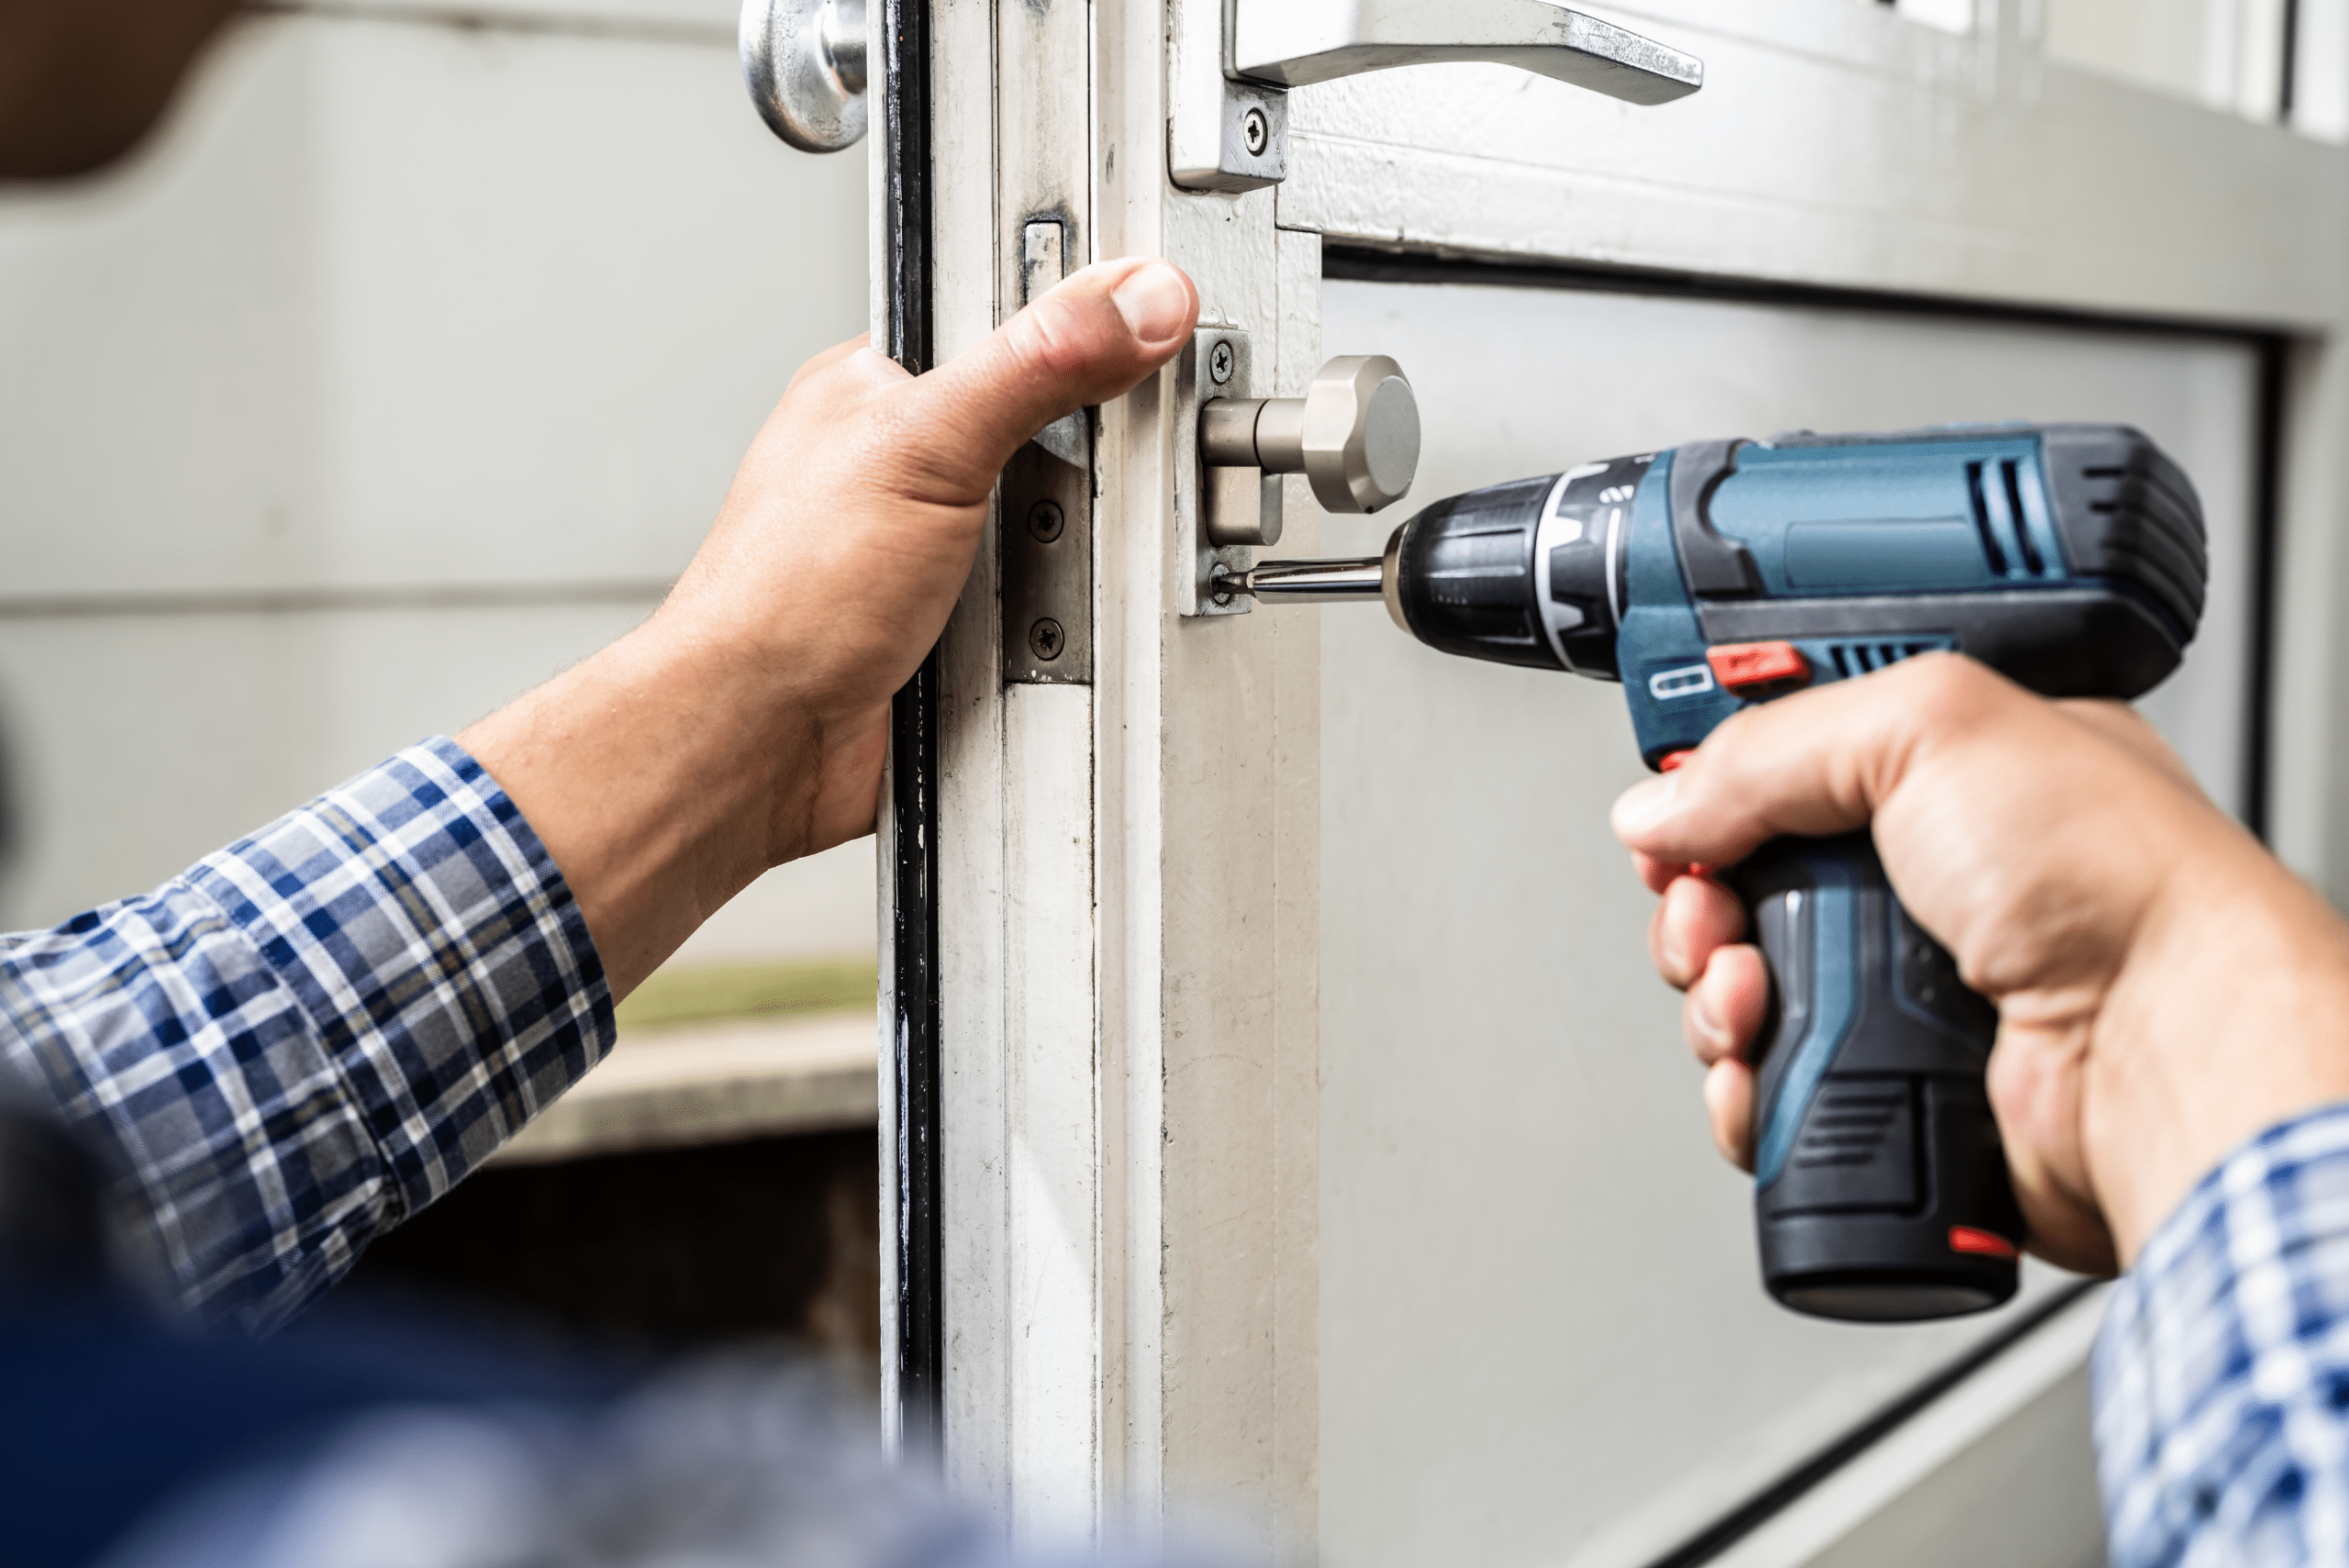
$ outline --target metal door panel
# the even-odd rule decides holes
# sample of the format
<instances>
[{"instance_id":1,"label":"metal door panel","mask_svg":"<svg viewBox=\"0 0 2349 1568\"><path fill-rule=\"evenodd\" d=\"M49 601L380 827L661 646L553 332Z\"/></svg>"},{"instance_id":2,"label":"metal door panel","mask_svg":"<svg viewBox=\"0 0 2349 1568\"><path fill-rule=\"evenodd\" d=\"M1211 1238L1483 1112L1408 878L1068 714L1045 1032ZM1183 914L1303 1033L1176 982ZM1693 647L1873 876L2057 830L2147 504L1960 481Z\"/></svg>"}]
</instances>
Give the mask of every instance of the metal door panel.
<instances>
[{"instance_id":1,"label":"metal door panel","mask_svg":"<svg viewBox=\"0 0 2349 1568\"><path fill-rule=\"evenodd\" d=\"M1743 1182L1710 1154L1670 996L1650 975L1640 938L1648 906L1605 828L1606 804L1638 773L1617 692L1441 659L1396 636L1374 609L1182 615L1197 502L1177 376L1102 407L1095 440L1095 668L1089 727L1004 688L996 554L989 542L939 656L935 745L899 775L897 799L935 800L936 899L899 880L897 916L938 920L939 1113L905 1117L906 1149L943 1149L941 1314L947 1474L1020 1531L1130 1504L1165 1522L1192 1496L1292 1525L1257 1535L1276 1561L1648 1563L1972 1362L2014 1317L1905 1330L1801 1323L1761 1303ZM1193 272L1208 325L1247 331L1283 395L1301 391L1322 353L1394 353L1417 379L1430 423L1419 495L1702 436L2014 415L2136 418L2198 472L2221 532L2216 608L2193 672L2152 703L2214 789L2241 796L2254 512L2285 517L2277 663L2277 812L2287 856L2349 888L2349 848L2328 803L2346 740L2332 717L2349 360L2329 347L2349 312L2339 150L2052 60L2034 0L1987 0L1948 29L1857 0L1635 0L1608 16L1705 57L1704 92L1653 110L1474 65L1397 70L1296 91L1286 183L1231 196L1171 185L1173 130L1222 112L1224 0L902 0L936 25L931 304L941 353L973 343L1015 306L1019 232L1041 212L1070 216L1072 258L1163 253ZM1477 285L1335 284L1375 255L1411 268L1608 268L1621 284L1781 290L1776 307ZM2124 335L1809 306L1816 293L2037 311L2115 311L2294 338ZM1284 554L1361 551L1393 523L1323 518L1294 484ZM1040 1337L1029 1284L1056 1296Z\"/></svg>"},{"instance_id":2,"label":"metal door panel","mask_svg":"<svg viewBox=\"0 0 2349 1568\"><path fill-rule=\"evenodd\" d=\"M1444 658L1398 635L1377 609L1322 608L1321 1524L1325 1550L1351 1568L1431 1561L1638 1563L1690 1535L2062 1284L2036 1267L2021 1304L1983 1318L1905 1329L1826 1324L1785 1313L1760 1291L1747 1181L1711 1153L1672 993L1653 976L1644 948L1649 896L1606 827L1609 802L1642 774L1618 686ZM2258 352L2244 342L1520 286L1330 281L1322 297L1328 350L1392 352L1411 371L1425 411L1428 454L1412 496L1385 517L1326 521L1331 550L1372 552L1396 520L1455 490L1693 439L2016 417L2136 422L2186 464L2201 487L2213 537L2212 609L2188 666L2149 703L2218 798L2233 802L2241 783Z\"/></svg>"}]
</instances>

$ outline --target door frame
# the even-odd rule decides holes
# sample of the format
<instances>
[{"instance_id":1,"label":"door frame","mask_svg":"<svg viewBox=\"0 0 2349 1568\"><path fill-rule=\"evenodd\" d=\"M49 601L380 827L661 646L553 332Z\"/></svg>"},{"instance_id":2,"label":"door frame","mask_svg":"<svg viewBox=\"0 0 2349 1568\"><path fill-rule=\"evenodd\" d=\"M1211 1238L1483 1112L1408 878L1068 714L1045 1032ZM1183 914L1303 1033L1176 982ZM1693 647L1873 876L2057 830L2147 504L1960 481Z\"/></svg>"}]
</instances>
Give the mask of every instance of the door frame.
<instances>
[{"instance_id":1,"label":"door frame","mask_svg":"<svg viewBox=\"0 0 2349 1568\"><path fill-rule=\"evenodd\" d=\"M1311 616L1180 614L1197 492L1174 369L1091 417L1090 682L1006 684L999 517L927 678L900 705L884 852L885 1118L889 1405L909 1450L931 1421L948 1479L1021 1536L1179 1524L1189 1504L1258 1518L1275 1558L1312 1558L1318 1432L1319 634ZM2254 671L2253 801L2280 853L2337 898L2349 888L2349 840L2328 817L2349 734L2332 711L2344 650L2326 610L2343 587L2349 418L2349 156L2334 148L2071 71L2040 55L2030 0L1987 0L1974 37L1916 28L1885 7L1801 0L1648 0L1610 8L1627 23L1707 58L1711 95L1824 83L1730 153L1660 109L1578 118L1535 159L1491 154L1553 111L1523 101L1452 117L1422 145L1398 146L1385 128L1419 123L1461 80L1402 71L1294 94L1288 181L1237 195L1175 190L1166 177L1169 110L1220 64L1222 0L891 0L875 13L929 51L887 52L908 116L927 83L930 351L941 360L973 345L1019 306L1031 275L1022 228L1053 214L1071 260L1164 254L1200 284L1203 324L1247 330L1274 392L1299 392L1317 363L1324 259L1390 253L1443 264L1543 267L1941 308L2255 335L2268 346L2272 491L2261 504L2260 592L2276 630ZM886 115L876 145L877 221L892 259L922 249L918 206L890 171L921 168L919 140ZM917 366L912 266L891 262L880 311L893 348ZM1292 481L1284 552L1314 550L1320 513ZM1871 141L1855 153L1834 93L1864 101Z\"/></svg>"}]
</instances>

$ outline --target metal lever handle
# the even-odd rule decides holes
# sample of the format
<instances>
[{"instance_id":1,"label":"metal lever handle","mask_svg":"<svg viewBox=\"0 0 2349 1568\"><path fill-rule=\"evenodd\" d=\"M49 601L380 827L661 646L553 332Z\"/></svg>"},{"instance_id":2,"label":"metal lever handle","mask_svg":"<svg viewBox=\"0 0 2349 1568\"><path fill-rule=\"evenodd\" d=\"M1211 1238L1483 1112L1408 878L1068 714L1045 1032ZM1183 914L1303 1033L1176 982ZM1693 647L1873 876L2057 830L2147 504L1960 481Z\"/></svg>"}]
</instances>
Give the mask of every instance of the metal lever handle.
<instances>
[{"instance_id":1,"label":"metal lever handle","mask_svg":"<svg viewBox=\"0 0 2349 1568\"><path fill-rule=\"evenodd\" d=\"M1506 64L1636 104L1655 105L1686 96L1702 87L1701 61L1623 28L1544 0L1236 0L1231 71L1237 78L1290 88L1380 70L1426 63L1478 61Z\"/></svg>"},{"instance_id":2,"label":"metal lever handle","mask_svg":"<svg viewBox=\"0 0 2349 1568\"><path fill-rule=\"evenodd\" d=\"M744 80L753 103L771 129L793 147L814 153L842 150L862 139L867 129L867 0L744 0L739 21L738 39Z\"/></svg>"},{"instance_id":3,"label":"metal lever handle","mask_svg":"<svg viewBox=\"0 0 2349 1568\"><path fill-rule=\"evenodd\" d=\"M1303 398L1213 399L1201 409L1201 460L1208 470L1255 470L1265 475L1303 473L1324 508L1336 513L1374 513L1403 497L1414 480L1422 439L1416 397L1399 364L1386 356L1353 356L1325 363ZM1277 543L1277 517L1269 534L1255 518L1240 519L1251 508L1235 507L1230 519L1208 518L1209 536L1219 546Z\"/></svg>"}]
</instances>

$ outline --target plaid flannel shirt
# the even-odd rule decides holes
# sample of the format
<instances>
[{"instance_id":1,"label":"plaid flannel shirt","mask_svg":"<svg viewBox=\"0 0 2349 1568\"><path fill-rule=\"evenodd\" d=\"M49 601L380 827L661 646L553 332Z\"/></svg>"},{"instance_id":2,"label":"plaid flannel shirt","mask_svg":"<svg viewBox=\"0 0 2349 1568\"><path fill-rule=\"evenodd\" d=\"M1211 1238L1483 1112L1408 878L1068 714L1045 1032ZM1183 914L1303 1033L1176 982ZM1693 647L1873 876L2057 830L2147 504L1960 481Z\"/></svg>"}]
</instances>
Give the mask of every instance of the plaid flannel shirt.
<instances>
[{"instance_id":1,"label":"plaid flannel shirt","mask_svg":"<svg viewBox=\"0 0 2349 1568\"><path fill-rule=\"evenodd\" d=\"M2113 1563L2122 1568L2349 1564L2349 1105L2321 1109L2277 1126L2230 1155L2159 1229L2113 1295L2097 1350L2095 1428Z\"/></svg>"},{"instance_id":2,"label":"plaid flannel shirt","mask_svg":"<svg viewBox=\"0 0 2349 1568\"><path fill-rule=\"evenodd\" d=\"M614 1037L610 995L583 917L544 846L481 765L452 741L439 738L411 749L203 862L151 894L102 906L49 931L0 937L0 1055L115 1161L184 1303L204 1316L265 1329L285 1319L347 1271L372 1238L436 1199L602 1058Z\"/></svg>"}]
</instances>

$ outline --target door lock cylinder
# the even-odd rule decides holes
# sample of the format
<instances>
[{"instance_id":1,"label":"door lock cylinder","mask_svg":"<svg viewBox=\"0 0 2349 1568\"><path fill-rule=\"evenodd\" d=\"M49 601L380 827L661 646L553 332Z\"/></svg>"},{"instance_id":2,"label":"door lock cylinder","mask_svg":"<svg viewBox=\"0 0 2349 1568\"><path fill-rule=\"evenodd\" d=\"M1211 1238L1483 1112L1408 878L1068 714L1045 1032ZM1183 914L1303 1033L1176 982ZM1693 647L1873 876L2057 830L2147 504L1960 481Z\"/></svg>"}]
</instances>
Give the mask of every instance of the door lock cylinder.
<instances>
[{"instance_id":1,"label":"door lock cylinder","mask_svg":"<svg viewBox=\"0 0 2349 1568\"><path fill-rule=\"evenodd\" d=\"M1304 474L1323 508L1341 514L1373 514L1402 499L1414 481L1421 447L1421 426L1415 395L1399 364L1386 356L1353 356L1331 360L1319 370L1303 398L1215 398L1202 406L1199 435L1201 466L1219 481L1209 488L1205 530L1215 548L1276 544L1282 525L1276 486L1265 482L1279 474Z\"/></svg>"}]
</instances>

